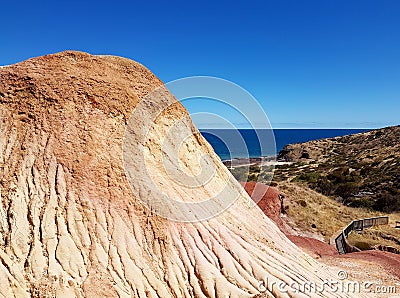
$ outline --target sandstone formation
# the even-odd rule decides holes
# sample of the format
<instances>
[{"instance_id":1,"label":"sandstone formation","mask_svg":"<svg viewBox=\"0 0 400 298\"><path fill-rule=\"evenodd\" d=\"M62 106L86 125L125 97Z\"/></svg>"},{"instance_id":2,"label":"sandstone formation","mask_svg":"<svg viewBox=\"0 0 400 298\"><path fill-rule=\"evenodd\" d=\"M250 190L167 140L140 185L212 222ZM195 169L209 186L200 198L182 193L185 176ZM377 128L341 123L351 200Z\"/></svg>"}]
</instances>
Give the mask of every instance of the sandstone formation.
<instances>
[{"instance_id":1,"label":"sandstone formation","mask_svg":"<svg viewBox=\"0 0 400 298\"><path fill-rule=\"evenodd\" d=\"M0 68L0 282L0 293L7 297L250 297L260 294L267 296L305 296L291 292L283 292L272 286L264 293L260 293L259 281L265 280L288 283L310 281L320 283L337 275L299 250L254 204L250 204L250 198L233 178L191 122L184 108L177 102L152 123L146 141L142 143L129 142L126 146L135 155L139 149L144 154L145 162L141 160L128 165L135 185L130 186L123 164L122 150L126 127L134 109L152 90L164 84L142 65L127 59L108 56L94 56L84 53L70 51L32 59L10 66ZM142 202L156 200L154 186L182 202L198 202L214 197L226 186L229 194L239 197L230 207L212 219L195 222L171 221L148 209ZM162 148L179 149L179 158L169 160L171 167L181 168L184 173L195 177L204 165L214 167L214 177L206 184L190 189L176 182L162 166L165 153ZM146 117L137 117L134 122L137 131L148 125ZM312 295L326 297L347 295L340 293L323 292ZM168 129L177 124L178 133L169 134ZM176 139L179 135L191 136L186 141ZM145 169L152 182L143 179ZM208 159L201 161L200 157L205 154L210 155ZM150 109L154 103L144 102ZM169 101L173 96L166 92Z\"/></svg>"}]
</instances>

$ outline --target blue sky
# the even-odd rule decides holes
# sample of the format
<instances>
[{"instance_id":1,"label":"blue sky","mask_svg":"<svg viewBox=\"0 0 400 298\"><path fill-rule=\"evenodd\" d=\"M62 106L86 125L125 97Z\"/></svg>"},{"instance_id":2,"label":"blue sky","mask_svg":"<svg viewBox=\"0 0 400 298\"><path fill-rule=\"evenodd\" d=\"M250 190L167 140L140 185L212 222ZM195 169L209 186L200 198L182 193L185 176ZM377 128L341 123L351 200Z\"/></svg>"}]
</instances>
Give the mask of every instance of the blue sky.
<instances>
[{"instance_id":1,"label":"blue sky","mask_svg":"<svg viewBox=\"0 0 400 298\"><path fill-rule=\"evenodd\" d=\"M7 1L2 4L0 35L0 65L12 64L30 57L71 49L81 50L96 54L112 54L131 58L144 64L165 82L189 76L202 75L220 77L231 81L245 88L258 100L268 116L274 128L287 127L338 127L369 128L400 124L400 1L372 0L258 1L147 1L106 1L73 1L49 1ZM219 112L235 124L240 125L240 117L199 100L185 103L190 112Z\"/></svg>"}]
</instances>

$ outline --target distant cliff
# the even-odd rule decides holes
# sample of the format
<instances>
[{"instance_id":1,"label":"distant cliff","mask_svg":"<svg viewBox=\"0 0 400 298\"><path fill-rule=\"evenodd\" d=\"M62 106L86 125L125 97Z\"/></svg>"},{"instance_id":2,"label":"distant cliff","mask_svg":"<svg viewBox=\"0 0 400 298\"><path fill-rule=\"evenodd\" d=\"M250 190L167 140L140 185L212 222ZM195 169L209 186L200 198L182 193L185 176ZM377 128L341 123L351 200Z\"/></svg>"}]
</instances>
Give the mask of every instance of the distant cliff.
<instances>
[{"instance_id":1,"label":"distant cliff","mask_svg":"<svg viewBox=\"0 0 400 298\"><path fill-rule=\"evenodd\" d=\"M291 180L304 182L321 193L332 196L346 204L358 207L367 207L386 212L400 210L400 125L347 136L312 141L300 144L292 144L287 146L279 153L278 158L282 160L294 162L291 166L280 166L275 173L275 180Z\"/></svg>"}]
</instances>

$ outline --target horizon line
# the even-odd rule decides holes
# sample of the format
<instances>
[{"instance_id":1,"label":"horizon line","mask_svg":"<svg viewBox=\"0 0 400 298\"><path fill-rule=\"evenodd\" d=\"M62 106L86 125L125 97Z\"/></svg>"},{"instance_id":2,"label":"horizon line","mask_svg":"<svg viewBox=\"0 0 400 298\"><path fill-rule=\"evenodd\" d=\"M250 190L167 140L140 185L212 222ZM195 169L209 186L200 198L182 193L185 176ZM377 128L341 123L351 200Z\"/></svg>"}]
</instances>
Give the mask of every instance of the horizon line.
<instances>
[{"instance_id":1,"label":"horizon line","mask_svg":"<svg viewBox=\"0 0 400 298\"><path fill-rule=\"evenodd\" d=\"M221 130L272 130L277 129L288 130L293 129L291 130L298 129L307 129L311 130L324 129L329 129L358 130L370 130L381 129L389 127L394 127L399 125L392 125L394 126L373 127L280 127L262 128L258 128L240 127L236 128L228 127L198 127L199 130L203 130L207 129L216 130L220 129Z\"/></svg>"}]
</instances>

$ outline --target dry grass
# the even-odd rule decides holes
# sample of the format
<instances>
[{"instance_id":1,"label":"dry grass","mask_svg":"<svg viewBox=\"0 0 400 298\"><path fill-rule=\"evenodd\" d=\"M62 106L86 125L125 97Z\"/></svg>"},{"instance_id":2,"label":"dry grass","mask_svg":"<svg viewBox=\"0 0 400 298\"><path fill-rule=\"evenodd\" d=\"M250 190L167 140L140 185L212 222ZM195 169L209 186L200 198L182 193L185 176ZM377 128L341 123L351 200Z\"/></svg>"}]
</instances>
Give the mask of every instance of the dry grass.
<instances>
[{"instance_id":1,"label":"dry grass","mask_svg":"<svg viewBox=\"0 0 400 298\"><path fill-rule=\"evenodd\" d=\"M362 245L366 245L366 248L381 244L385 246L391 246L400 249L400 229L394 229L394 221L399 219L399 214L394 214L389 216L393 224L389 223L389 225L379 226L374 227L358 232L351 232L348 238L350 244L362 249ZM392 237L398 241L392 240L387 237Z\"/></svg>"},{"instance_id":2,"label":"dry grass","mask_svg":"<svg viewBox=\"0 0 400 298\"><path fill-rule=\"evenodd\" d=\"M288 182L279 182L279 188L285 195L285 206L288 206L287 213L289 217L293 219L296 226L301 230L322 235L326 242L335 234L346 226L353 220L386 215L382 213L365 209L348 207L330 198L316 192L306 186ZM385 234L394 236L400 240L400 230L394 228L395 221L400 221L400 214L390 214L390 224L386 226L377 227L373 229L379 231ZM379 243L386 245L381 237L377 237ZM366 232L366 241L371 238ZM361 241L359 237L356 241ZM311 227L314 223L315 228ZM372 231L372 229L366 231Z\"/></svg>"}]
</instances>

